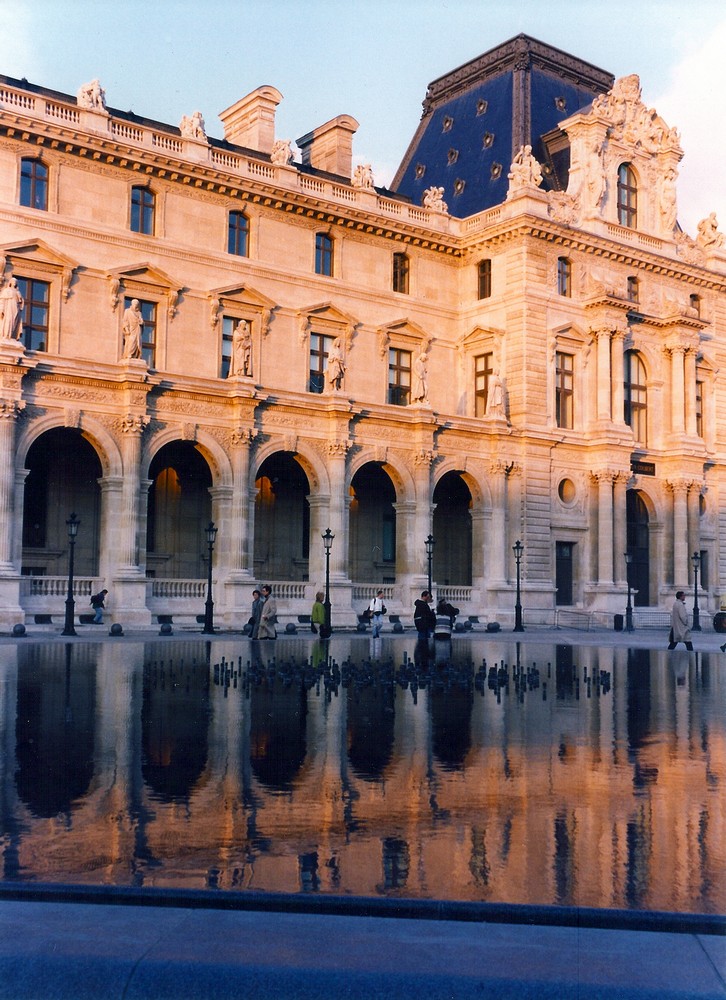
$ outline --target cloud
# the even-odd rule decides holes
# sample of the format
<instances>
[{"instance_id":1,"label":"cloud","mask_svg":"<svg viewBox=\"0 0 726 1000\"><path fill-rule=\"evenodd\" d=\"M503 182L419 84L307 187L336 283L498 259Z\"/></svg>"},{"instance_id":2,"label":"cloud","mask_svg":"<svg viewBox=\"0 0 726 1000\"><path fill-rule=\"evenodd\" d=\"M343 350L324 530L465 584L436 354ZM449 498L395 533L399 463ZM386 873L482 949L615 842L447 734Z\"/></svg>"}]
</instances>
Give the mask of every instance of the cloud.
<instances>
[{"instance_id":1,"label":"cloud","mask_svg":"<svg viewBox=\"0 0 726 1000\"><path fill-rule=\"evenodd\" d=\"M716 212L721 230L726 229L726 187L724 180L726 157L726 133L722 127L726 116L726 18L710 30L707 36L698 43L692 43L674 67L668 87L652 103L668 124L679 129L684 156L680 166L678 186L679 221L686 231L695 236L697 222L712 211Z\"/></svg>"}]
</instances>

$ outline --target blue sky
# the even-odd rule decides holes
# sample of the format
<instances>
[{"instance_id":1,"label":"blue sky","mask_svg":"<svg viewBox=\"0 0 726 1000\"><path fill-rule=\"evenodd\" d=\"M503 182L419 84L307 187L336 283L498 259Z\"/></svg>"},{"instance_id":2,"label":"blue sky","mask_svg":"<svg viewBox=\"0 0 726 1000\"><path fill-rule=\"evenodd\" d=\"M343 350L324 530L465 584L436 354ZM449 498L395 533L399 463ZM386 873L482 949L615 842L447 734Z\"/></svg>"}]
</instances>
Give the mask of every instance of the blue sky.
<instances>
[{"instance_id":1,"label":"blue sky","mask_svg":"<svg viewBox=\"0 0 726 1000\"><path fill-rule=\"evenodd\" d=\"M223 135L218 113L260 85L273 84L284 96L277 114L277 137L294 139L341 113L353 115L361 125L354 139L354 162L372 163L376 184L389 184L417 125L428 83L522 31L618 75L639 74L645 101L681 132L684 153L679 184L679 219L694 236L697 221L714 210L726 231L726 129L726 10L719 0L573 0L494 2L483 0L198 0L1 0L0 72L74 95L83 82L99 77L111 106L173 124L199 108L211 136Z\"/></svg>"}]
</instances>

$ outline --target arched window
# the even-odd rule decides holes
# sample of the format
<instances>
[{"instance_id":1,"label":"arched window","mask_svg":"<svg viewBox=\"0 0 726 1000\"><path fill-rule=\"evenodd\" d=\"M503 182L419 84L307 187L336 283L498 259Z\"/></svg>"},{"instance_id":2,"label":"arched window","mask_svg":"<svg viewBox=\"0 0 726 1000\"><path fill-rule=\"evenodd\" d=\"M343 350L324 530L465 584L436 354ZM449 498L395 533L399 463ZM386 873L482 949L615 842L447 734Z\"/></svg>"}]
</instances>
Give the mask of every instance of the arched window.
<instances>
[{"instance_id":1,"label":"arched window","mask_svg":"<svg viewBox=\"0 0 726 1000\"><path fill-rule=\"evenodd\" d=\"M630 164L622 163L618 169L617 201L618 221L620 225L633 229L637 227L637 183L635 174Z\"/></svg>"},{"instance_id":2,"label":"arched window","mask_svg":"<svg viewBox=\"0 0 726 1000\"><path fill-rule=\"evenodd\" d=\"M237 211L230 211L228 219L228 253L244 257L248 256L249 221L247 217L243 212Z\"/></svg>"},{"instance_id":3,"label":"arched window","mask_svg":"<svg viewBox=\"0 0 726 1000\"><path fill-rule=\"evenodd\" d=\"M393 291L405 294L409 294L409 257L404 253L398 252L393 254L392 285Z\"/></svg>"},{"instance_id":4,"label":"arched window","mask_svg":"<svg viewBox=\"0 0 726 1000\"><path fill-rule=\"evenodd\" d=\"M24 158L21 162L20 187L20 205L46 211L48 207L48 169L41 160L33 158Z\"/></svg>"},{"instance_id":5,"label":"arched window","mask_svg":"<svg viewBox=\"0 0 726 1000\"><path fill-rule=\"evenodd\" d=\"M320 275L329 276L333 276L333 242L332 237L325 233L317 233L315 239L315 273Z\"/></svg>"},{"instance_id":6,"label":"arched window","mask_svg":"<svg viewBox=\"0 0 726 1000\"><path fill-rule=\"evenodd\" d=\"M147 235L153 235L154 229L155 196L149 188L144 186L133 186L131 194L131 206L130 227L131 231Z\"/></svg>"},{"instance_id":7,"label":"arched window","mask_svg":"<svg viewBox=\"0 0 726 1000\"><path fill-rule=\"evenodd\" d=\"M624 358L624 421L632 428L635 440L639 444L647 445L647 396L646 373L645 368L638 352L634 351L626 351Z\"/></svg>"},{"instance_id":8,"label":"arched window","mask_svg":"<svg viewBox=\"0 0 726 1000\"><path fill-rule=\"evenodd\" d=\"M566 257L559 257L557 264L557 272L558 294L562 296L571 297L572 272L571 261Z\"/></svg>"}]
</instances>

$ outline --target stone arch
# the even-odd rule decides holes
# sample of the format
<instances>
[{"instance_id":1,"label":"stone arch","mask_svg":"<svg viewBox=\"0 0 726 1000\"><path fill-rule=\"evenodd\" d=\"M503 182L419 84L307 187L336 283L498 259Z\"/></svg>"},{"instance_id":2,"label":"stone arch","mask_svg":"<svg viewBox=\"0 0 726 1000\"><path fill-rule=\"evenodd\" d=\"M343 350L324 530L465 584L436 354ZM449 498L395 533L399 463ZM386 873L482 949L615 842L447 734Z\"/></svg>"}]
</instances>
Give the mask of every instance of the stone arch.
<instances>
[{"instance_id":1,"label":"stone arch","mask_svg":"<svg viewBox=\"0 0 726 1000\"><path fill-rule=\"evenodd\" d=\"M154 458L163 447L176 441L191 443L208 465L214 486L228 486L232 484L233 476L232 469L228 454L220 442L203 429L198 428L193 438L185 438L182 429L177 426L168 426L153 430L143 445L141 461L141 470L142 478L148 478L148 472Z\"/></svg>"},{"instance_id":2,"label":"stone arch","mask_svg":"<svg viewBox=\"0 0 726 1000\"><path fill-rule=\"evenodd\" d=\"M329 475L322 456L310 443L301 441L287 442L283 439L276 438L268 441L258 447L255 453L254 460L251 464L251 483L255 482L260 468L268 458L278 452L289 452L300 465L308 480L311 494L329 493Z\"/></svg>"},{"instance_id":3,"label":"stone arch","mask_svg":"<svg viewBox=\"0 0 726 1000\"><path fill-rule=\"evenodd\" d=\"M393 484L396 495L396 503L415 499L415 486L413 478L401 456L387 454L382 458L377 450L372 448L364 448L352 458L348 468L347 484L349 488L356 473L365 465L371 463L379 465L387 474Z\"/></svg>"},{"instance_id":4,"label":"stone arch","mask_svg":"<svg viewBox=\"0 0 726 1000\"><path fill-rule=\"evenodd\" d=\"M70 425L63 414L57 413L44 416L33 420L20 431L16 446L16 468L24 468L29 448L47 431L59 428L77 429L94 449L101 465L103 477L123 475L122 458L117 439L105 425L93 417L82 413L75 425Z\"/></svg>"},{"instance_id":5,"label":"stone arch","mask_svg":"<svg viewBox=\"0 0 726 1000\"><path fill-rule=\"evenodd\" d=\"M484 474L476 475L469 469L465 467L467 463L462 463L460 459L453 457L436 466L431 488L434 490L442 478L451 471L459 474L465 482L471 494L473 509L486 510L491 510L492 500L487 478Z\"/></svg>"}]
</instances>

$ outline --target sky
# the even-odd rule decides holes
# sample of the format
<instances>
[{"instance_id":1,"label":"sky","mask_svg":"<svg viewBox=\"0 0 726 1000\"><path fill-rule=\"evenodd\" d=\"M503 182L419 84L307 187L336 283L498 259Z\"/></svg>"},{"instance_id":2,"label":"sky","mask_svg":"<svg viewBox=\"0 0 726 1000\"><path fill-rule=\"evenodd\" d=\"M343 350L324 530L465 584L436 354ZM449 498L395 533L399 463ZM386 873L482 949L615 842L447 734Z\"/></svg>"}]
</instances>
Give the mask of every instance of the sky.
<instances>
[{"instance_id":1,"label":"sky","mask_svg":"<svg viewBox=\"0 0 726 1000\"><path fill-rule=\"evenodd\" d=\"M522 32L619 76L639 74L643 101L679 130L684 153L678 185L679 222L694 237L698 220L714 211L726 232L726 6L719 0L429 0L31 0L1 0L0 73L75 96L80 84L99 78L109 106L177 126L182 116L201 110L209 136L223 137L219 113L261 85L274 85L283 95L276 118L276 136L294 140L341 113L354 116L361 125L353 140L354 163L371 163L376 185L389 185L416 129L428 83Z\"/></svg>"}]
</instances>

